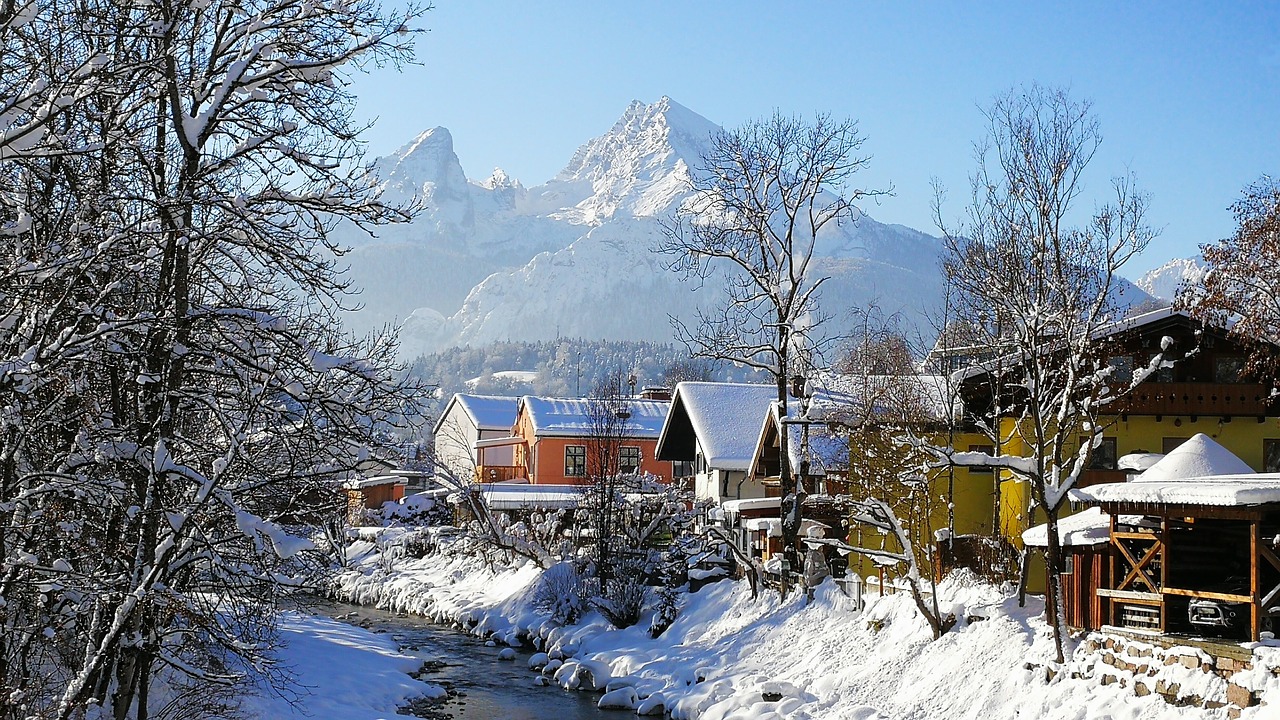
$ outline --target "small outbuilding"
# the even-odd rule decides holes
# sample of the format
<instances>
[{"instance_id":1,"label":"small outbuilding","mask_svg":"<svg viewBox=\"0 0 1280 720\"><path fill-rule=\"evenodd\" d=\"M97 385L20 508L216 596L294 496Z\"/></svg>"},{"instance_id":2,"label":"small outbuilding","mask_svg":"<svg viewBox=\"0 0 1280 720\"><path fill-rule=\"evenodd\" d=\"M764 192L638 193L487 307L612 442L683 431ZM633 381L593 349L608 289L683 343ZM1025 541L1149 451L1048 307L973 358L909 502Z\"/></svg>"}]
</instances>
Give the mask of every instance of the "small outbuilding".
<instances>
[{"instance_id":1,"label":"small outbuilding","mask_svg":"<svg viewBox=\"0 0 1280 720\"><path fill-rule=\"evenodd\" d=\"M1109 625L1161 633L1186 634L1255 641L1280 618L1280 486L1280 474L1257 474L1207 436L1197 435L1130 482L1100 485L1075 491L1074 497L1107 513L1110 573L1095 593L1110 605L1107 613ZM1224 474L1221 469L1233 467L1238 471Z\"/></svg>"}]
</instances>

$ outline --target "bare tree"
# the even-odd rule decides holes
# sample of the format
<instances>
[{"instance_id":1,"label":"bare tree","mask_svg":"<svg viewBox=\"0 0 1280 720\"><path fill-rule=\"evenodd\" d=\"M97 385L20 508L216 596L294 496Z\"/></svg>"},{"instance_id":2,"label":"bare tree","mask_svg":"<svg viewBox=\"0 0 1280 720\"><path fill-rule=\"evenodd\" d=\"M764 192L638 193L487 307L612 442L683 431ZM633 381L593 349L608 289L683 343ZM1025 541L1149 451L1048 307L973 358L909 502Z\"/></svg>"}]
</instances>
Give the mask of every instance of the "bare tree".
<instances>
[{"instance_id":1,"label":"bare tree","mask_svg":"<svg viewBox=\"0 0 1280 720\"><path fill-rule=\"evenodd\" d=\"M1192 313L1222 327L1229 327L1232 336L1254 349L1249 358L1247 370L1254 376L1275 383L1280 380L1280 366L1275 358L1274 344L1280 344L1280 244L1276 241L1280 228L1280 182L1265 176L1244 188L1241 199L1231 206L1238 228L1232 237L1201 246L1207 267L1201 284L1185 288L1178 299L1178 305L1190 309Z\"/></svg>"},{"instance_id":2,"label":"bare tree","mask_svg":"<svg viewBox=\"0 0 1280 720\"><path fill-rule=\"evenodd\" d=\"M587 410L590 433L586 447L585 470L591 484L583 509L589 513L590 544L592 548L602 592L608 593L608 584L615 574L615 549L624 502L623 493L635 484L636 469L624 474L621 464L623 444L631 416L629 398L622 393L622 372L614 372L607 378L599 382L587 402Z\"/></svg>"},{"instance_id":3,"label":"bare tree","mask_svg":"<svg viewBox=\"0 0 1280 720\"><path fill-rule=\"evenodd\" d=\"M1126 177L1113 180L1111 202L1101 205L1081 227L1070 224L1086 170L1102 139L1089 103L1073 99L1065 92L1035 85L999 95L987 111L988 136L976 146L977 165L967 223L945 232L947 278L957 293L957 315L982 336L980 341L994 350L995 362L976 359L978 372L987 372L994 384L994 407L1013 421L1002 426L999 417L990 417L984 428L997 448L1025 447L1025 455L942 450L946 463L995 466L1028 483L1033 511L1042 510L1049 522L1047 612L1054 629L1058 660L1062 660L1061 582L1062 561L1057 520L1068 493L1086 467L1103 430L1097 421L1100 408L1112 396L1106 360L1099 348L1098 331L1118 318L1117 287L1119 269L1155 235L1145 223L1146 199Z\"/></svg>"},{"instance_id":4,"label":"bare tree","mask_svg":"<svg viewBox=\"0 0 1280 720\"><path fill-rule=\"evenodd\" d=\"M699 314L694 328L673 320L677 335L695 357L725 360L766 371L774 381L783 416L787 414L789 379L794 375L806 375L831 339L822 335L824 318L818 306L818 291L827 278L815 274L813 264L818 238L844 221L857 219L856 201L879 193L849 186L850 179L869 162L860 152L863 141L855 122L819 115L811 121L777 114L714 136L693 181L695 194L665 226L665 240L659 250L669 258L668 268L704 281L716 273L725 280L726 300L717 310ZM784 460L782 467L784 541L794 561L799 555L797 540L804 487L792 481L793 471Z\"/></svg>"},{"instance_id":5,"label":"bare tree","mask_svg":"<svg viewBox=\"0 0 1280 720\"><path fill-rule=\"evenodd\" d=\"M0 550L4 556L0 679L6 716L147 718L149 688L160 673L186 677L193 685L235 686L272 667L270 647L276 603L327 565L324 548L305 535L339 480L376 448L394 442L395 420L413 408L416 389L396 379L393 338L352 339L336 331L336 309L347 300L327 231L342 218L367 226L407 217L379 203L359 164L361 147L343 74L365 63L401 63L411 56L413 8L393 17L369 1L331 5L254 1L114 3L90 0L71 8L56 4L20 24L0 14L6 79L31 78L31 98L3 108L0 197L9 238L0 253L0 324L0 404L9 412L0 443ZM29 26L50 31L24 40Z\"/></svg>"}]
</instances>

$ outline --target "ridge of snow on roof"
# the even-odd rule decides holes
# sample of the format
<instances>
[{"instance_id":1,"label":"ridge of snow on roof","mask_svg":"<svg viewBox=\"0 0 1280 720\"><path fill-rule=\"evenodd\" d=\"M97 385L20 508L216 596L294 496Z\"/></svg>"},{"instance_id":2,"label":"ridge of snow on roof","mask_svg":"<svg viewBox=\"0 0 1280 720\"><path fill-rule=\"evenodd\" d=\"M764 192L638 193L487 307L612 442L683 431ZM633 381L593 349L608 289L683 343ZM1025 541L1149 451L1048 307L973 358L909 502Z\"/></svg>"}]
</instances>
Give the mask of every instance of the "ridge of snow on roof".
<instances>
[{"instance_id":1,"label":"ridge of snow on roof","mask_svg":"<svg viewBox=\"0 0 1280 720\"><path fill-rule=\"evenodd\" d=\"M1280 503L1280 473L1250 473L1240 475L1227 475L1171 480L1102 484L1072 491L1072 498L1089 502L1111 502L1234 507L1275 503Z\"/></svg>"},{"instance_id":2,"label":"ridge of snow on roof","mask_svg":"<svg viewBox=\"0 0 1280 720\"><path fill-rule=\"evenodd\" d=\"M1127 483L1115 483L1074 490L1071 497L1094 502L1121 502L1181 505L1210 505L1230 507L1280 502L1280 473L1258 474L1242 460L1204 433L1197 433L1140 475Z\"/></svg>"},{"instance_id":3,"label":"ridge of snow on roof","mask_svg":"<svg viewBox=\"0 0 1280 720\"><path fill-rule=\"evenodd\" d=\"M680 402L690 420L709 468L736 471L747 471L752 462L762 415L777 397L777 386L739 383L683 382L677 384L671 407Z\"/></svg>"},{"instance_id":4,"label":"ridge of snow on roof","mask_svg":"<svg viewBox=\"0 0 1280 720\"><path fill-rule=\"evenodd\" d=\"M1132 482L1142 483L1176 481L1213 476L1255 474L1254 470L1230 451L1203 433L1197 433L1135 478Z\"/></svg>"},{"instance_id":5,"label":"ridge of snow on roof","mask_svg":"<svg viewBox=\"0 0 1280 720\"><path fill-rule=\"evenodd\" d=\"M585 437L596 431L591 415L592 399L547 398L532 396L523 396L520 400L530 418L536 436L550 436ZM644 439L657 439L670 407L670 401L661 401L626 398L625 403L631 416L613 430L625 438Z\"/></svg>"}]
</instances>

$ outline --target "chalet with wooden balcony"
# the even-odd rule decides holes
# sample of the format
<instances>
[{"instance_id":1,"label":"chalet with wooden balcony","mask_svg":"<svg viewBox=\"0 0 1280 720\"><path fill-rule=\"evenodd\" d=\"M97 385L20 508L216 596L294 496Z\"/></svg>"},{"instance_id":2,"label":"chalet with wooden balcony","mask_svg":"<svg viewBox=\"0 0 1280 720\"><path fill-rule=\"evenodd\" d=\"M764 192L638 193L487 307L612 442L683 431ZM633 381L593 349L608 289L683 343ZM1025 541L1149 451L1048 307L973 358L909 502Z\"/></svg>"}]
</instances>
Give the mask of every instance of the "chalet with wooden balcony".
<instances>
[{"instance_id":1,"label":"chalet with wooden balcony","mask_svg":"<svg viewBox=\"0 0 1280 720\"><path fill-rule=\"evenodd\" d=\"M1280 472L1280 402L1274 402L1271 384L1248 376L1244 367L1252 349L1220 327L1207 326L1183 312L1169 308L1124 319L1102 330L1099 338L1105 359L1112 369L1111 378L1116 399L1107 404L1100 420L1105 430L1090 467L1076 483L1080 488L1123 482L1132 471L1123 467L1125 457L1147 456L1156 457L1169 453L1199 432L1212 438L1257 472ZM1021 547L1021 534L1035 520L1026 514L1028 488L1005 475L997 487L999 525L1010 540ZM965 379L961 394L968 416L989 418L993 407L1016 407L1015 391L995 402L989 375L977 371ZM1154 357L1163 352L1164 361L1153 371L1148 371ZM1000 420L1006 426L1014 421L1012 416ZM1143 380L1129 391L1135 376ZM1008 426L1002 434L1016 436ZM1016 446L1001 450L1017 453Z\"/></svg>"},{"instance_id":2,"label":"chalet with wooden balcony","mask_svg":"<svg viewBox=\"0 0 1280 720\"><path fill-rule=\"evenodd\" d=\"M1099 476L1084 479L1084 486L1122 479L1104 474L1118 470L1115 460L1132 452L1168 453L1197 433L1209 435L1257 471L1280 471L1280 403L1273 402L1272 384L1248 376L1244 369L1250 349L1220 328L1199 323L1182 312L1167 309L1127 319L1109 329L1105 347L1117 387L1129 385L1136 372L1148 365L1164 343L1173 362L1164 364L1131 391L1107 406L1109 428L1095 464Z\"/></svg>"}]
</instances>

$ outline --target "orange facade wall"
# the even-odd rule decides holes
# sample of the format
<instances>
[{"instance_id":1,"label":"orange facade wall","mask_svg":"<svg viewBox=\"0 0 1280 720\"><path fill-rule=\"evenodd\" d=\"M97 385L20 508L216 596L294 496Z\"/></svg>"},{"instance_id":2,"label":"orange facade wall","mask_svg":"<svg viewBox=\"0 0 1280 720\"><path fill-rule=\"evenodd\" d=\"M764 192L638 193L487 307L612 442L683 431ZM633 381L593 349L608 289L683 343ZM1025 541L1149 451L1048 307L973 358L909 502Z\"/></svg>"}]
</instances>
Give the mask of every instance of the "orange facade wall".
<instances>
[{"instance_id":1,"label":"orange facade wall","mask_svg":"<svg viewBox=\"0 0 1280 720\"><path fill-rule=\"evenodd\" d=\"M526 443L515 446L515 464L526 468L530 484L588 484L587 476L566 477L565 472L565 448L570 445L589 445L588 438L552 437L535 437L530 419L522 413L517 419L513 434L524 438ZM671 482L673 475L672 462L655 460L657 439L622 439L619 445L640 447L642 471L659 477L665 482Z\"/></svg>"}]
</instances>

